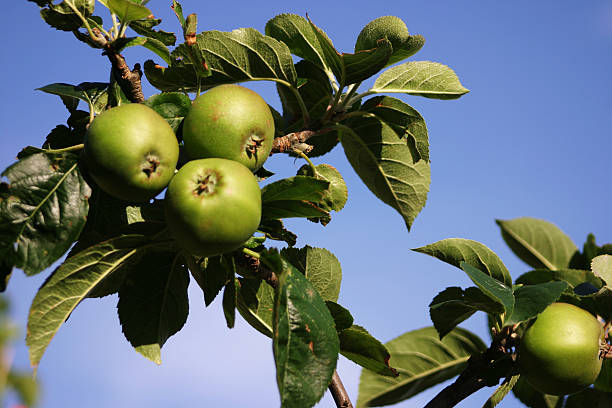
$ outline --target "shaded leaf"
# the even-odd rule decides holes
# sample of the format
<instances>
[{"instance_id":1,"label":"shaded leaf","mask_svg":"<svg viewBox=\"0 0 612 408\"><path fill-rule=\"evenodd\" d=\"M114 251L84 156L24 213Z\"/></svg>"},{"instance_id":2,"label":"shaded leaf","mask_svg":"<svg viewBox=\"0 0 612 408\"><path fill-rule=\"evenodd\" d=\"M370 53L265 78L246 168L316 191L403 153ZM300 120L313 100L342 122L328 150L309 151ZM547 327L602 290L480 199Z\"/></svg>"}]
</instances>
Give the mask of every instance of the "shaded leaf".
<instances>
[{"instance_id":1,"label":"shaded leaf","mask_svg":"<svg viewBox=\"0 0 612 408\"><path fill-rule=\"evenodd\" d=\"M236 313L237 303L237 291L240 284L238 280L232 277L229 282L225 285L222 304L223 304L223 309L226 322L228 328L233 328L235 324Z\"/></svg>"},{"instance_id":2,"label":"shaded leaf","mask_svg":"<svg viewBox=\"0 0 612 408\"><path fill-rule=\"evenodd\" d=\"M612 359L604 359L602 365L600 373L594 384L593 384L595 389L609 393L612 392Z\"/></svg>"},{"instance_id":3,"label":"shaded leaf","mask_svg":"<svg viewBox=\"0 0 612 408\"><path fill-rule=\"evenodd\" d=\"M572 257L578 250L572 240L555 225L546 221L529 217L521 217L510 220L495 220L501 229L503 239L515 254L526 263L534 268L556 270L567 268Z\"/></svg>"},{"instance_id":4,"label":"shaded leaf","mask_svg":"<svg viewBox=\"0 0 612 408\"><path fill-rule=\"evenodd\" d=\"M491 277L485 273L465 262L461 262L460 266L470 278L482 291L486 295L491 299L503 305L505 315L508 316L512 313L514 306L514 298L512 288L506 285L498 280Z\"/></svg>"},{"instance_id":5,"label":"shaded leaf","mask_svg":"<svg viewBox=\"0 0 612 408\"><path fill-rule=\"evenodd\" d=\"M154 110L167 121L176 133L178 130L181 123L191 108L191 100L187 95L180 93L162 93L149 97L145 102L145 104Z\"/></svg>"},{"instance_id":6,"label":"shaded leaf","mask_svg":"<svg viewBox=\"0 0 612 408\"><path fill-rule=\"evenodd\" d=\"M285 228L281 220L275 219L267 219L263 218L258 228L258 231L262 232L270 239L277 240L285 242L291 246L295 245L297 240L297 236L293 233Z\"/></svg>"},{"instance_id":7,"label":"shaded leaf","mask_svg":"<svg viewBox=\"0 0 612 408\"><path fill-rule=\"evenodd\" d=\"M567 396L564 408L607 408L612 406L612 393L608 392L604 392L596 389L588 388L580 392Z\"/></svg>"},{"instance_id":8,"label":"shaded leaf","mask_svg":"<svg viewBox=\"0 0 612 408\"><path fill-rule=\"evenodd\" d=\"M129 22L129 27L137 33L141 35L149 38L153 38L160 41L163 44L167 46L174 46L176 42L176 37L174 33L160 30L154 30L153 28L161 23L162 19L146 19L142 20L137 20Z\"/></svg>"},{"instance_id":9,"label":"shaded leaf","mask_svg":"<svg viewBox=\"0 0 612 408\"><path fill-rule=\"evenodd\" d=\"M428 131L424 120L420 114L414 109L400 100L389 96L379 96L366 100L360 109L372 113L384 121L395 130L398 135L405 138L407 143L410 148L415 161L424 160L429 162L429 152Z\"/></svg>"},{"instance_id":10,"label":"shaded leaf","mask_svg":"<svg viewBox=\"0 0 612 408\"><path fill-rule=\"evenodd\" d=\"M101 280L113 273L119 273L122 269L138 259L151 248L159 244L154 244L144 235L125 235L105 241L84 250L65 261L61 266L56 269L39 290L34 299L31 306L28 319L26 343L29 348L30 360L33 366L37 366L43 354L51 340L64 322L76 307Z\"/></svg>"},{"instance_id":11,"label":"shaded leaf","mask_svg":"<svg viewBox=\"0 0 612 408\"><path fill-rule=\"evenodd\" d=\"M57 4L53 4L51 0L40 0L35 2L41 7L40 14L45 22L54 28L64 31L73 31L78 29L83 25L82 21L69 4L73 5L83 16L87 18L94 12L95 0L65 0Z\"/></svg>"},{"instance_id":12,"label":"shaded leaf","mask_svg":"<svg viewBox=\"0 0 612 408\"><path fill-rule=\"evenodd\" d=\"M514 295L515 301L514 308L511 315L503 322L509 326L526 321L536 316L552 303L556 302L569 285L565 282L557 281L534 285L522 286L514 288Z\"/></svg>"},{"instance_id":13,"label":"shaded leaf","mask_svg":"<svg viewBox=\"0 0 612 408\"><path fill-rule=\"evenodd\" d=\"M507 395L512 389L518 380L520 376L518 374L513 376L505 379L491 396L485 403L482 408L492 408L498 405Z\"/></svg>"},{"instance_id":14,"label":"shaded leaf","mask_svg":"<svg viewBox=\"0 0 612 408\"><path fill-rule=\"evenodd\" d=\"M336 303L328 300L325 301L325 302L334 320L337 332L340 332L351 327L353 324L353 317L347 309Z\"/></svg>"},{"instance_id":15,"label":"shaded leaf","mask_svg":"<svg viewBox=\"0 0 612 408\"><path fill-rule=\"evenodd\" d=\"M478 311L482 311L494 315L498 315L504 312L502 305L497 302L492 300L479 289L475 287L468 288L464 290L458 287L449 287L435 296L429 306L431 319L441 339L459 324Z\"/></svg>"},{"instance_id":16,"label":"shaded leaf","mask_svg":"<svg viewBox=\"0 0 612 408\"><path fill-rule=\"evenodd\" d=\"M181 257L176 252L152 252L135 263L130 268L130 273L119 291L118 314L124 335L137 352L157 364L161 364L161 349L169 337L178 332L185 324L188 314L188 297L187 290L189 282L189 275Z\"/></svg>"},{"instance_id":17,"label":"shaded leaf","mask_svg":"<svg viewBox=\"0 0 612 408\"><path fill-rule=\"evenodd\" d=\"M264 204L262 210L262 218L274 219L293 218L309 218L322 219L328 221L330 220L329 213L323 210L312 203L307 201L291 200L276 200Z\"/></svg>"},{"instance_id":18,"label":"shaded leaf","mask_svg":"<svg viewBox=\"0 0 612 408\"><path fill-rule=\"evenodd\" d=\"M558 396L546 395L534 389L527 381L524 377L520 377L512 390L514 395L524 404L528 407L533 408L561 408L565 399L565 396Z\"/></svg>"},{"instance_id":19,"label":"shaded leaf","mask_svg":"<svg viewBox=\"0 0 612 408\"><path fill-rule=\"evenodd\" d=\"M482 271L484 271L490 276L507 285L512 285L512 280L509 272L499 257L491 250L483 244L476 241L457 238L451 238L435 242L423 247L412 249L415 251L429 255L459 268L462 261L465 262Z\"/></svg>"},{"instance_id":20,"label":"shaded leaf","mask_svg":"<svg viewBox=\"0 0 612 408\"><path fill-rule=\"evenodd\" d=\"M385 39L381 39L375 49L361 51L353 54L342 53L342 61L344 65L345 74L344 85L359 83L373 76L386 66L393 52L393 48L390 42Z\"/></svg>"},{"instance_id":21,"label":"shaded leaf","mask_svg":"<svg viewBox=\"0 0 612 408\"><path fill-rule=\"evenodd\" d=\"M347 158L355 171L364 183L379 199L399 212L409 229L417 215L425 205L430 182L430 169L429 164L422 160L416 162L405 142L395 132L391 127L374 116L365 116L350 121L347 126L341 125L340 140Z\"/></svg>"},{"instance_id":22,"label":"shaded leaf","mask_svg":"<svg viewBox=\"0 0 612 408\"><path fill-rule=\"evenodd\" d=\"M414 61L404 63L390 68L377 77L373 87L368 91L374 93L403 93L437 99L456 99L470 91L463 87L453 70L443 64L427 61Z\"/></svg>"},{"instance_id":23,"label":"shaded leaf","mask_svg":"<svg viewBox=\"0 0 612 408\"><path fill-rule=\"evenodd\" d=\"M345 182L338 170L327 164L322 164L315 166L316 174L314 174L312 167L308 165L302 166L298 171L298 175L308 176L329 182L329 186L323 193L322 197L317 203L319 207L327 211L340 211L346 203L348 196L348 190Z\"/></svg>"},{"instance_id":24,"label":"shaded leaf","mask_svg":"<svg viewBox=\"0 0 612 408\"><path fill-rule=\"evenodd\" d=\"M198 263L190 263L190 270L196 281L202 290L204 295L205 305L209 306L222 289L233 279L235 271L235 266L232 256L222 255L207 258Z\"/></svg>"},{"instance_id":25,"label":"shaded leaf","mask_svg":"<svg viewBox=\"0 0 612 408\"><path fill-rule=\"evenodd\" d=\"M293 408L312 406L321 399L326 390L336 366L339 349L339 342L332 317L324 302L303 274L288 264L282 262L282 271L276 270L279 275L279 284L275 300L273 324L274 325L273 348L277 372L277 380L282 407Z\"/></svg>"},{"instance_id":26,"label":"shaded leaf","mask_svg":"<svg viewBox=\"0 0 612 408\"><path fill-rule=\"evenodd\" d=\"M106 91L109 85L108 83L94 82L83 82L78 85L74 85L63 83L56 83L47 85L36 89L44 92L57 95L61 97L67 97L76 98L85 101L88 105L93 106L95 105L99 98L107 97Z\"/></svg>"},{"instance_id":27,"label":"shaded leaf","mask_svg":"<svg viewBox=\"0 0 612 408\"><path fill-rule=\"evenodd\" d=\"M396 378L380 376L366 370L362 371L360 381L357 408L372 406L391 405L409 398L435 385L454 377L464 370L471 355L483 352L487 347L477 336L463 329L457 328L447 335L443 340L439 340L437 331L432 326L406 333L385 344L387 349L391 355L390 365L398 370L400 375Z\"/></svg>"},{"instance_id":28,"label":"shaded leaf","mask_svg":"<svg viewBox=\"0 0 612 408\"><path fill-rule=\"evenodd\" d=\"M313 201L320 201L324 193L329 187L330 183L325 180L320 180L313 177L303 176L295 176L289 178L283 179L267 185L262 188L262 203L264 204L276 201L280 201L293 200L298 201L302 200Z\"/></svg>"},{"instance_id":29,"label":"shaded leaf","mask_svg":"<svg viewBox=\"0 0 612 408\"><path fill-rule=\"evenodd\" d=\"M3 270L14 265L24 270L27 275L33 275L47 268L64 254L78 237L85 223L89 207L87 200L92 191L83 179L77 165L77 156L69 153L59 154L37 153L24 158L6 169L1 176L8 178L9 184L1 183L0 188L0 254L4 262Z\"/></svg>"},{"instance_id":30,"label":"shaded leaf","mask_svg":"<svg viewBox=\"0 0 612 408\"><path fill-rule=\"evenodd\" d=\"M397 371L389 365L390 355L387 349L383 344L368 333L363 327L354 325L353 326L341 331L338 336L340 341L340 353L347 358L359 365L377 374L384 376L396 377L399 375Z\"/></svg>"},{"instance_id":31,"label":"shaded leaf","mask_svg":"<svg viewBox=\"0 0 612 408\"><path fill-rule=\"evenodd\" d=\"M286 248L281 251L281 256L285 259L306 276L306 277L317 290L323 300L337 302L339 294L342 276L342 272L340 263L336 257L329 251L323 248L314 248L306 245L303 249L291 248Z\"/></svg>"},{"instance_id":32,"label":"shaded leaf","mask_svg":"<svg viewBox=\"0 0 612 408\"><path fill-rule=\"evenodd\" d=\"M594 275L591 271L568 269L554 270L542 269L538 269L526 273L518 277L515 282L516 284L531 285L553 281L562 281L566 282L573 288L585 282L587 282L599 288L602 286L601 280Z\"/></svg>"},{"instance_id":33,"label":"shaded leaf","mask_svg":"<svg viewBox=\"0 0 612 408\"><path fill-rule=\"evenodd\" d=\"M171 64L170 52L163 42L154 38L144 37L133 37L129 38L120 38L116 40L113 44L117 51L120 52L124 49L133 46L142 46L148 49L156 54L162 58L167 64Z\"/></svg>"},{"instance_id":34,"label":"shaded leaf","mask_svg":"<svg viewBox=\"0 0 612 408\"><path fill-rule=\"evenodd\" d=\"M249 279L239 278L240 285L237 294L237 308L243 318L254 328L266 336L271 338L273 329L273 317L274 299L275 293L273 288L260 279Z\"/></svg>"}]
</instances>

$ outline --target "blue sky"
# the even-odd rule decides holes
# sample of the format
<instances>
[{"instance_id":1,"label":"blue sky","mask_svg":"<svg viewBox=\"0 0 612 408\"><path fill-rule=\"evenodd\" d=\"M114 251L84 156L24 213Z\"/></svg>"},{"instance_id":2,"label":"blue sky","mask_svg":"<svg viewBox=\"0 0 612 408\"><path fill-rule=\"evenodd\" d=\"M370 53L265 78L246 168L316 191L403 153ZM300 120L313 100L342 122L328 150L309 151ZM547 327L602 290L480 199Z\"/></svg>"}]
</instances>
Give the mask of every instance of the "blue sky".
<instances>
[{"instance_id":1,"label":"blue sky","mask_svg":"<svg viewBox=\"0 0 612 408\"><path fill-rule=\"evenodd\" d=\"M334 164L345 177L349 191L349 203L326 228L301 220L288 222L289 227L300 235L299 245L326 247L338 257L343 267L343 284L339 302L351 310L357 322L383 341L430 324L427 305L445 286L471 286L461 270L409 250L444 238L459 237L480 241L498 253L515 278L528 269L506 247L493 220L532 216L555 222L581 247L588 233L594 233L599 243L612 242L610 162L612 154L612 0L595 0L587 2L529 1L500 2L482 1L313 1L300 4L277 1L257 2L237 0L222 3L183 0L183 11L199 13L199 30L227 30L248 26L263 31L266 21L279 13L306 14L327 33L340 51L351 52L358 33L367 22L382 15L396 15L406 22L410 32L424 35L428 43L413 59L441 62L453 68L471 93L454 102L411 97L401 97L421 113L428 124L432 164L432 183L428 203L408 234L401 217L374 197L358 179L339 148L314 162ZM278 407L271 343L239 318L235 329L227 330L218 302L205 310L201 293L193 283L190 288L190 316L184 329L168 341L162 352L163 363L159 368L134 352L124 339L116 315L116 296L82 303L53 340L38 369L43 388L42 407L223 407L227 406ZM3 80L0 107L0 168L9 166L22 146L41 144L49 130L66 120L66 111L58 98L33 89L55 82L107 81L109 63L99 52L42 23L36 4L22 0L3 5L5 18L0 30L5 55L1 67ZM29 304L49 271L27 279L17 270L6 294L14 303L13 316L24 328ZM341 357L338 370L352 398L356 403L359 367ZM168 32L180 29L166 0L151 0L149 5ZM293 175L303 162L275 156L265 165L282 177ZM272 85L254 83L254 88L274 107L281 105ZM462 325L487 339L484 315L478 314ZM421 407L436 394L436 388L403 403L397 407ZM464 401L459 407L480 407L493 389L484 390ZM156 57L144 50L130 49L124 54L131 64ZM28 365L23 335L15 349L16 365ZM506 408L521 406L511 395L500 406ZM318 407L334 406L328 394ZM157 92L146 84L147 97Z\"/></svg>"}]
</instances>

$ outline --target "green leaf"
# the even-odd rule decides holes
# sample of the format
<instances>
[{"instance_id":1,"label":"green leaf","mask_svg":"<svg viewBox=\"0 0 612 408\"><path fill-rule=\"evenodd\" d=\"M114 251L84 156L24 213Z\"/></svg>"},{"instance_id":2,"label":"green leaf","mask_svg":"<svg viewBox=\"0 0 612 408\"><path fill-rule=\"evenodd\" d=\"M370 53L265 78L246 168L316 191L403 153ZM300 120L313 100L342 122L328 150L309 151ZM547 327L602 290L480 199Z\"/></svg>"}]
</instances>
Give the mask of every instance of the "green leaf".
<instances>
[{"instance_id":1,"label":"green leaf","mask_svg":"<svg viewBox=\"0 0 612 408\"><path fill-rule=\"evenodd\" d=\"M353 325L353 326L341 331L338 336L340 341L340 353L347 358L359 365L377 374L384 376L396 377L399 375L397 371L389 365L390 355L385 346L379 341L372 336L362 326Z\"/></svg>"},{"instance_id":2,"label":"green leaf","mask_svg":"<svg viewBox=\"0 0 612 408\"><path fill-rule=\"evenodd\" d=\"M320 67L327 72L329 78L332 74L336 75L338 81L342 81L343 77L343 63L341 57L333 47L328 37L323 33L311 22L303 17L293 14L281 14L268 21L265 28L266 35L270 36L288 45L291 53Z\"/></svg>"},{"instance_id":3,"label":"green leaf","mask_svg":"<svg viewBox=\"0 0 612 408\"><path fill-rule=\"evenodd\" d=\"M567 268L572 257L578 250L572 240L555 225L546 221L529 217L522 217L509 220L495 220L501 229L503 239L515 254L522 260L533 268L555 270Z\"/></svg>"},{"instance_id":4,"label":"green leaf","mask_svg":"<svg viewBox=\"0 0 612 408\"><path fill-rule=\"evenodd\" d=\"M271 338L273 329L273 317L274 299L275 293L273 288L261 280L257 279L249 279L239 278L240 285L237 294L237 308L242 317L254 328L266 336Z\"/></svg>"},{"instance_id":5,"label":"green leaf","mask_svg":"<svg viewBox=\"0 0 612 408\"><path fill-rule=\"evenodd\" d=\"M117 15L121 22L126 23L136 20L141 20L153 14L147 7L141 5L129 0L106 0L107 5L111 12Z\"/></svg>"},{"instance_id":6,"label":"green leaf","mask_svg":"<svg viewBox=\"0 0 612 408\"><path fill-rule=\"evenodd\" d=\"M505 315L509 316L512 312L514 308L514 298L512 288L506 285L498 280L491 277L485 273L465 262L461 262L460 266L470 278L482 291L486 295L491 299L503 305Z\"/></svg>"},{"instance_id":7,"label":"green leaf","mask_svg":"<svg viewBox=\"0 0 612 408\"><path fill-rule=\"evenodd\" d=\"M293 233L285 228L281 220L275 219L267 219L263 218L257 230L264 233L267 238L274 240L283 241L292 246L296 245L297 240L297 236Z\"/></svg>"},{"instance_id":8,"label":"green leaf","mask_svg":"<svg viewBox=\"0 0 612 408\"><path fill-rule=\"evenodd\" d=\"M94 106L100 98L107 98L107 90L109 85L108 83L94 82L84 82L77 85L73 85L62 83L55 83L36 89L44 92L57 95L61 97L67 97L76 98L85 101L90 106ZM98 110L98 113L102 110Z\"/></svg>"},{"instance_id":9,"label":"green leaf","mask_svg":"<svg viewBox=\"0 0 612 408\"><path fill-rule=\"evenodd\" d=\"M341 265L337 258L329 251L323 248L314 248L306 245L303 249L291 248L286 248L281 251L281 256L285 259L306 276L306 277L317 290L323 300L337 302L339 294L342 276Z\"/></svg>"},{"instance_id":10,"label":"green leaf","mask_svg":"<svg viewBox=\"0 0 612 408\"><path fill-rule=\"evenodd\" d=\"M6 374L6 385L16 391L20 401L26 406L34 406L38 403L40 391L36 380L31 373L19 372L12 370Z\"/></svg>"},{"instance_id":11,"label":"green leaf","mask_svg":"<svg viewBox=\"0 0 612 408\"><path fill-rule=\"evenodd\" d=\"M161 23L162 19L147 19L143 20L138 20L129 22L129 27L137 33L141 35L146 37L155 39L159 41L166 46L174 46L176 42L176 37L174 33L164 31L160 30L154 30L153 28Z\"/></svg>"},{"instance_id":12,"label":"green leaf","mask_svg":"<svg viewBox=\"0 0 612 408\"><path fill-rule=\"evenodd\" d=\"M393 49L393 53L386 66L392 65L408 58L415 54L424 46L425 42L425 38L421 35L410 35L401 47L396 47Z\"/></svg>"},{"instance_id":13,"label":"green leaf","mask_svg":"<svg viewBox=\"0 0 612 408\"><path fill-rule=\"evenodd\" d=\"M514 395L525 405L531 408L561 408L565 399L565 396L553 396L544 394L534 389L527 381L524 376L519 378L512 390Z\"/></svg>"},{"instance_id":14,"label":"green leaf","mask_svg":"<svg viewBox=\"0 0 612 408\"><path fill-rule=\"evenodd\" d=\"M342 61L345 68L345 85L359 83L373 76L386 66L393 52L393 48L390 42L385 39L378 41L378 45L375 49L361 51L353 54L342 54Z\"/></svg>"},{"instance_id":15,"label":"green leaf","mask_svg":"<svg viewBox=\"0 0 612 408\"><path fill-rule=\"evenodd\" d=\"M515 374L514 376L506 378L502 383L485 403L482 408L492 408L498 405L506 396L512 389L518 380L520 376Z\"/></svg>"},{"instance_id":16,"label":"green leaf","mask_svg":"<svg viewBox=\"0 0 612 408\"><path fill-rule=\"evenodd\" d=\"M168 49L161 41L154 38L144 37L133 37L129 38L120 38L113 43L117 51L120 52L124 49L133 46L142 46L148 49L156 54L162 58L167 64L171 63L170 51Z\"/></svg>"},{"instance_id":17,"label":"green leaf","mask_svg":"<svg viewBox=\"0 0 612 408\"><path fill-rule=\"evenodd\" d=\"M339 349L339 342L332 317L323 300L303 274L290 265L282 262L282 271L276 270L279 275L279 284L275 298L273 326L274 330L273 347L277 373L277 380L281 401L281 406L285 408L300 408L312 406L321 399L326 390L336 366Z\"/></svg>"},{"instance_id":18,"label":"green leaf","mask_svg":"<svg viewBox=\"0 0 612 408\"><path fill-rule=\"evenodd\" d=\"M355 171L364 183L379 199L399 212L409 230L417 215L425 205L430 182L430 168L428 163L423 160L416 162L410 150L406 144L389 125L372 115L357 118L349 122L348 126L340 125L340 140L347 158Z\"/></svg>"},{"instance_id":19,"label":"green leaf","mask_svg":"<svg viewBox=\"0 0 612 408\"><path fill-rule=\"evenodd\" d=\"M239 280L233 277L225 286L222 304L227 326L230 329L234 327L235 323L236 312L237 304L237 291L240 285Z\"/></svg>"},{"instance_id":20,"label":"green leaf","mask_svg":"<svg viewBox=\"0 0 612 408\"><path fill-rule=\"evenodd\" d=\"M366 100L360 109L366 111L375 115L385 122L394 129L399 136L406 139L407 144L410 148L415 161L424 160L429 162L429 152L428 131L424 120L420 114L414 109L400 100L389 96L379 96Z\"/></svg>"},{"instance_id":21,"label":"green leaf","mask_svg":"<svg viewBox=\"0 0 612 408\"><path fill-rule=\"evenodd\" d=\"M447 335L443 340L439 340L437 331L432 326L406 333L395 339L385 344L391 356L390 365L398 370L400 375L396 378L384 377L366 370L362 371L360 381L357 408L372 406L391 405L409 398L435 385L454 377L464 370L471 355L484 352L487 347L477 336L463 329L457 328Z\"/></svg>"},{"instance_id":22,"label":"green leaf","mask_svg":"<svg viewBox=\"0 0 612 408\"><path fill-rule=\"evenodd\" d=\"M353 324L353 317L347 309L336 303L328 300L325 301L325 302L334 320L337 332L339 333L346 329L350 328Z\"/></svg>"},{"instance_id":23,"label":"green leaf","mask_svg":"<svg viewBox=\"0 0 612 408\"><path fill-rule=\"evenodd\" d=\"M518 277L515 282L516 284L531 285L553 281L562 281L567 282L572 289L577 286L585 282L592 283L595 287L600 288L602 284L601 280L590 271L579 270L571 269L551 270L545 269L539 269L525 273Z\"/></svg>"},{"instance_id":24,"label":"green leaf","mask_svg":"<svg viewBox=\"0 0 612 408\"><path fill-rule=\"evenodd\" d=\"M403 93L437 99L456 99L470 91L463 87L453 70L446 66L441 64L428 61L415 61L401 64L388 69L377 78L373 86L369 91L371 93Z\"/></svg>"},{"instance_id":25,"label":"green leaf","mask_svg":"<svg viewBox=\"0 0 612 408\"><path fill-rule=\"evenodd\" d=\"M124 335L137 352L157 364L161 364L161 348L170 336L178 332L185 324L188 314L188 297L187 290L189 282L189 275L182 258L176 252L152 252L131 266L129 276L119 291L118 314Z\"/></svg>"},{"instance_id":26,"label":"green leaf","mask_svg":"<svg viewBox=\"0 0 612 408\"><path fill-rule=\"evenodd\" d=\"M310 201L316 201L321 200L323 194L329 187L329 182L324 180L320 180L313 177L303 176L296 176L284 179L266 185L262 189L262 203L264 204L276 201L294 200L297 201L305 200Z\"/></svg>"},{"instance_id":27,"label":"green leaf","mask_svg":"<svg viewBox=\"0 0 612 408\"><path fill-rule=\"evenodd\" d=\"M39 1L35 1L41 8L40 12L41 16L45 22L54 28L64 31L72 31L77 30L83 25L82 21L72 8L68 5L70 4L75 8L86 18L94 12L95 0L65 0L57 4L53 4L51 0L46 1L41 0Z\"/></svg>"},{"instance_id":28,"label":"green leaf","mask_svg":"<svg viewBox=\"0 0 612 408\"><path fill-rule=\"evenodd\" d=\"M592 259L591 268L594 274L605 281L608 287L612 287L612 255L601 255Z\"/></svg>"},{"instance_id":29,"label":"green leaf","mask_svg":"<svg viewBox=\"0 0 612 408\"><path fill-rule=\"evenodd\" d=\"M599 375L594 384L594 388L601 391L608 392L612 392L612 359L604 359L602 363L602 367Z\"/></svg>"},{"instance_id":30,"label":"green leaf","mask_svg":"<svg viewBox=\"0 0 612 408\"><path fill-rule=\"evenodd\" d=\"M153 95L145 101L145 104L153 109L168 122L177 134L180 124L189 111L191 107L191 100L187 95L180 93L160 93L162 94Z\"/></svg>"},{"instance_id":31,"label":"green leaf","mask_svg":"<svg viewBox=\"0 0 612 408\"><path fill-rule=\"evenodd\" d=\"M152 85L163 91L191 92L221 84L258 80L276 81L288 85L297 86L297 78L291 55L286 45L270 37L264 36L253 28L242 28L231 32L207 31L197 35L196 44L192 46L181 44L170 54L173 59L169 68L163 68L150 61L145 62L145 74Z\"/></svg>"},{"instance_id":32,"label":"green leaf","mask_svg":"<svg viewBox=\"0 0 612 408\"><path fill-rule=\"evenodd\" d=\"M145 235L127 235L114 238L100 243L80 252L67 260L59 267L53 273L38 291L32 303L29 314L27 329L26 343L29 348L30 359L32 366L37 366L48 345L61 326L80 302L106 277L113 273L119 273L121 269L138 259L151 248L159 244L154 244Z\"/></svg>"},{"instance_id":33,"label":"green leaf","mask_svg":"<svg viewBox=\"0 0 612 408\"><path fill-rule=\"evenodd\" d=\"M476 241L457 238L451 238L435 242L426 246L414 249L414 251L426 254L434 257L459 268L462 261L465 262L482 271L484 271L490 276L507 285L512 285L512 279L509 272L499 257L494 252L484 245Z\"/></svg>"},{"instance_id":34,"label":"green leaf","mask_svg":"<svg viewBox=\"0 0 612 408\"><path fill-rule=\"evenodd\" d=\"M532 285L515 287L514 292L515 304L511 315L506 319L504 323L509 326L526 321L536 316L552 303L556 302L569 285L566 282L558 281Z\"/></svg>"},{"instance_id":35,"label":"green leaf","mask_svg":"<svg viewBox=\"0 0 612 408\"><path fill-rule=\"evenodd\" d=\"M265 203L262 209L262 218L269 219L298 218L312 218L325 220L324 223L330 220L329 213L320 208L313 203L307 201L289 200L278 200Z\"/></svg>"},{"instance_id":36,"label":"green leaf","mask_svg":"<svg viewBox=\"0 0 612 408\"><path fill-rule=\"evenodd\" d=\"M498 315L504 312L502 305L486 296L479 288L473 287L464 290L458 287L449 287L435 296L429 306L431 319L441 339L450 332L459 324L478 311L482 311L494 315Z\"/></svg>"},{"instance_id":37,"label":"green leaf","mask_svg":"<svg viewBox=\"0 0 612 408\"><path fill-rule=\"evenodd\" d=\"M78 169L77 156L69 153L59 154L38 153L24 158L6 169L2 174L10 182L0 184L0 256L4 261L4 275L10 266L14 265L22 269L28 275L36 274L47 268L64 254L78 237L85 224L89 206L87 200L91 192Z\"/></svg>"},{"instance_id":38,"label":"green leaf","mask_svg":"<svg viewBox=\"0 0 612 408\"><path fill-rule=\"evenodd\" d=\"M190 263L190 270L196 281L202 290L204 295L205 305L209 306L222 289L233 279L235 271L234 261L232 256L221 255L204 259L201 263Z\"/></svg>"},{"instance_id":39,"label":"green leaf","mask_svg":"<svg viewBox=\"0 0 612 408\"><path fill-rule=\"evenodd\" d=\"M328 164L322 164L315 166L316 174L315 174L311 166L307 165L302 166L298 171L298 175L308 176L329 182L329 186L327 190L325 190L321 199L316 203L319 207L327 211L340 211L346 203L348 196L348 190L345 182L338 170Z\"/></svg>"}]
</instances>

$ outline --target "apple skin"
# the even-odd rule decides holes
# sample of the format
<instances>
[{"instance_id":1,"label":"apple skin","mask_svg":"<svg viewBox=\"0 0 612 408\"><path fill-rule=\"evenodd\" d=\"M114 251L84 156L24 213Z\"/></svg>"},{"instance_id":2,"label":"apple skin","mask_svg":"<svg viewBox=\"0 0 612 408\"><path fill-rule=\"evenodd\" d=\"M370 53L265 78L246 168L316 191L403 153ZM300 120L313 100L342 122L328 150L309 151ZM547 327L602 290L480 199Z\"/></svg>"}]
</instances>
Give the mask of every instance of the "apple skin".
<instances>
[{"instance_id":1,"label":"apple skin","mask_svg":"<svg viewBox=\"0 0 612 408\"><path fill-rule=\"evenodd\" d=\"M599 356L600 352L600 341L603 336L603 326L595 317L585 310L573 305L565 303L553 303L537 316L536 320L530 325L522 336L518 354L518 361L522 376L537 390L550 395L563 395L575 393L591 385L598 378L602 365L602 360Z\"/></svg>"},{"instance_id":2,"label":"apple skin","mask_svg":"<svg viewBox=\"0 0 612 408\"><path fill-rule=\"evenodd\" d=\"M211 158L223 158L240 162L252 171L258 170L264 163L270 154L273 145L275 129L273 116L265 100L255 92L239 85L228 84L214 87L195 99L191 108L184 120L182 133L186 153L190 159Z\"/></svg>"},{"instance_id":3,"label":"apple skin","mask_svg":"<svg viewBox=\"0 0 612 408\"><path fill-rule=\"evenodd\" d=\"M152 109L142 104L133 103L112 108L98 115L89 126L84 139L83 159L89 175L103 191L117 198L131 202L145 202L156 196L167 186L175 171L179 152L178 142L170 124Z\"/></svg>"},{"instance_id":4,"label":"apple skin","mask_svg":"<svg viewBox=\"0 0 612 408\"><path fill-rule=\"evenodd\" d=\"M258 227L261 219L261 192L257 180L248 168L236 161L218 158L210 158L190 161L183 165L170 182L165 197L165 206L166 218L170 232L179 245L193 255L205 257L214 256L237 249L248 240Z\"/></svg>"}]
</instances>

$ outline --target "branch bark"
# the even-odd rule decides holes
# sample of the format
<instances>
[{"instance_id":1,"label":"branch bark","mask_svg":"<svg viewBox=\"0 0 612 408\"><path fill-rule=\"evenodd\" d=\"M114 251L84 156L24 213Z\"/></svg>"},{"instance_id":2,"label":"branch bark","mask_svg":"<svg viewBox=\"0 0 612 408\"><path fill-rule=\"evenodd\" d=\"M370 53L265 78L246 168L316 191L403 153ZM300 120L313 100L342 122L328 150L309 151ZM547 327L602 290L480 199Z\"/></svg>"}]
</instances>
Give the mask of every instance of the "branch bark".
<instances>
[{"instance_id":1,"label":"branch bark","mask_svg":"<svg viewBox=\"0 0 612 408\"><path fill-rule=\"evenodd\" d=\"M273 144L271 154L278 153L290 152L296 149L307 153L311 151L313 147L306 144L307 140L316 135L321 135L332 131L328 128L323 128L318 130L306 130L290 133L284 136L275 138Z\"/></svg>"}]
</instances>

